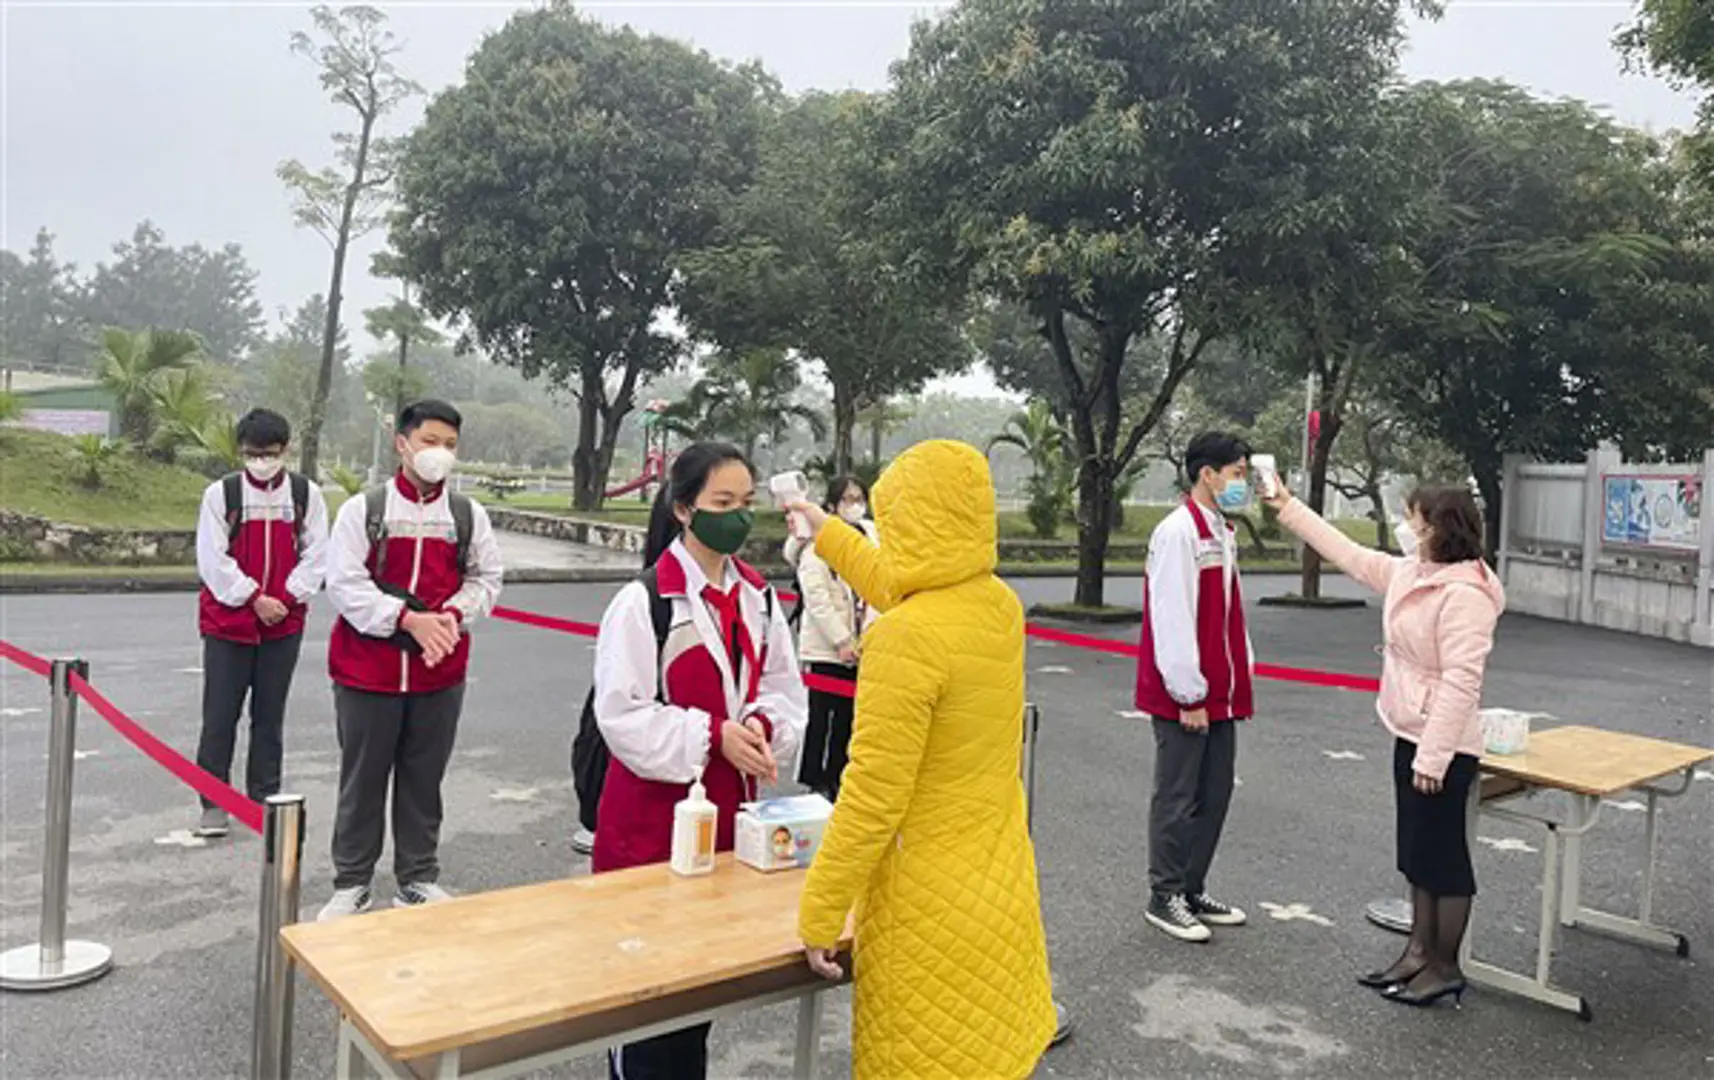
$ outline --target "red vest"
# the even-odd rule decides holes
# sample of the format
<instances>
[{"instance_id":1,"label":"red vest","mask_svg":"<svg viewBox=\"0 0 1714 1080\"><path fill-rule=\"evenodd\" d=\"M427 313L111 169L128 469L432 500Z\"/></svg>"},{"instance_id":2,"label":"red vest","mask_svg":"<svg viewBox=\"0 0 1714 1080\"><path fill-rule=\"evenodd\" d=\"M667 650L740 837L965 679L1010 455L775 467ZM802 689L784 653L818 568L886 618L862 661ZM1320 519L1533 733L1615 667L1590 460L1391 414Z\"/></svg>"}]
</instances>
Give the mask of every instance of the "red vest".
<instances>
[{"instance_id":1,"label":"red vest","mask_svg":"<svg viewBox=\"0 0 1714 1080\"><path fill-rule=\"evenodd\" d=\"M599 804L592 872L601 872L667 861L670 857L674 806L688 795L688 785L649 780L637 776L615 756L610 759ZM728 718L722 673L693 625L676 617L660 657L665 701L678 707L699 709L709 714L714 732ZM757 798L753 787L715 748L711 732L710 754L702 778L708 799L718 807L716 850L733 850L736 818L740 803ZM764 666L767 626L755 627L742 618L737 623L740 663L735 673L747 704L755 700ZM676 602L706 603L702 597L688 597L686 573L670 551L656 564L659 594ZM766 582L755 570L734 558L736 577L751 589L766 590Z\"/></svg>"},{"instance_id":2,"label":"red vest","mask_svg":"<svg viewBox=\"0 0 1714 1080\"><path fill-rule=\"evenodd\" d=\"M1199 544L1196 627L1201 672L1209 687L1207 699L1199 704L1213 721L1247 718L1254 714L1251 665L1239 577L1235 570L1228 603L1223 560L1204 560L1199 555L1212 544L1224 552L1224 540L1215 537L1199 507L1187 502L1186 509L1195 523ZM1169 694L1156 662L1154 621L1145 579L1142 636L1134 707L1159 718L1178 720L1184 707Z\"/></svg>"},{"instance_id":3,"label":"red vest","mask_svg":"<svg viewBox=\"0 0 1714 1080\"><path fill-rule=\"evenodd\" d=\"M248 645L285 638L302 632L307 609L288 590L286 582L298 565L298 524L294 519L295 508L288 492L288 474L283 471L265 486L243 473L240 488L243 506L239 508L236 534L229 540L228 551L245 575L258 583L261 593L284 602L289 610L286 617L272 626L264 626L250 604L231 608L219 602L205 584L199 595L199 630L202 636ZM278 503L266 503L263 491L281 499Z\"/></svg>"}]
</instances>

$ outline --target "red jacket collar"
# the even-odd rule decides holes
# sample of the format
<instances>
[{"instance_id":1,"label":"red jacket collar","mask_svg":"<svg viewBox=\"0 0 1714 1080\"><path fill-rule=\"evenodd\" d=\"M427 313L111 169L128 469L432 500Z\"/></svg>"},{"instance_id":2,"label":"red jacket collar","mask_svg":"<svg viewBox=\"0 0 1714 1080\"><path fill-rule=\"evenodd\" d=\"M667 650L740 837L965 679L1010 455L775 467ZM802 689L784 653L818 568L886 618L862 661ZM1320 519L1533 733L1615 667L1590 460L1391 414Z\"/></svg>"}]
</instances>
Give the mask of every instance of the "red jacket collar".
<instances>
[{"instance_id":1,"label":"red jacket collar","mask_svg":"<svg viewBox=\"0 0 1714 1080\"><path fill-rule=\"evenodd\" d=\"M688 575L677 554L678 546L675 544L662 554L655 567L658 593L664 597L683 597L687 595L688 585ZM745 562L733 557L731 563L740 581L747 584L760 593L768 587L765 578Z\"/></svg>"},{"instance_id":2,"label":"red jacket collar","mask_svg":"<svg viewBox=\"0 0 1714 1080\"><path fill-rule=\"evenodd\" d=\"M433 486L425 493L420 493L416 486L405 474L402 468L396 472L394 479L394 485L401 495L414 502L431 503L438 499L445 490L445 482Z\"/></svg>"}]
</instances>

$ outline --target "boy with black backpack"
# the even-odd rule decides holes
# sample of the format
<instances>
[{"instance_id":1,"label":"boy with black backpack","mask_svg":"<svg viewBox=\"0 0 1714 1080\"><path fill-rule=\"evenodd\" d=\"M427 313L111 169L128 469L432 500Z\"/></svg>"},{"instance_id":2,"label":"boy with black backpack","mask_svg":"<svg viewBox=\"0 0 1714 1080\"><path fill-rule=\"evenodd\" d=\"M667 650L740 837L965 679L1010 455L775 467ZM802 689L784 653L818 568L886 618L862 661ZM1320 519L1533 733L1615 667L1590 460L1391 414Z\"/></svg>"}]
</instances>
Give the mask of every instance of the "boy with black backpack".
<instances>
[{"instance_id":1,"label":"boy with black backpack","mask_svg":"<svg viewBox=\"0 0 1714 1080\"><path fill-rule=\"evenodd\" d=\"M291 436L289 421L274 411L254 408L237 423L236 436L245 467L209 485L203 496L197 531L197 564L200 581L199 628L204 642L202 724L197 757L199 768L225 781L229 778L240 716L249 698L250 728L245 791L258 801L281 790L284 711L301 645L307 602L322 587L329 517L320 489L306 476L284 470L283 461ZM224 837L231 827L227 813L205 799L196 835Z\"/></svg>"}]
</instances>

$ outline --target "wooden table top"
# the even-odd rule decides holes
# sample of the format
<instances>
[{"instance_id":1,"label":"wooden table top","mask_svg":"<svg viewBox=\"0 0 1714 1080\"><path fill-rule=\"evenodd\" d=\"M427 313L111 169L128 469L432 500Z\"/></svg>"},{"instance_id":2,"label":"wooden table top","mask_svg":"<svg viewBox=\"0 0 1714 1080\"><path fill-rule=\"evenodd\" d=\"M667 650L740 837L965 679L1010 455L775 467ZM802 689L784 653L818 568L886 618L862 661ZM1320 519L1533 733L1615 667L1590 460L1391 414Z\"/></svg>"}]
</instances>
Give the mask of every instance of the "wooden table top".
<instances>
[{"instance_id":1,"label":"wooden table top","mask_svg":"<svg viewBox=\"0 0 1714 1080\"><path fill-rule=\"evenodd\" d=\"M1526 752L1508 755L1487 754L1480 760L1482 772L1513 778L1533 785L1556 788L1590 796L1603 797L1640 786L1714 759L1714 750L1584 726L1566 726L1530 732Z\"/></svg>"},{"instance_id":2,"label":"wooden table top","mask_svg":"<svg viewBox=\"0 0 1714 1080\"><path fill-rule=\"evenodd\" d=\"M713 875L686 878L658 865L482 893L424 907L379 911L328 923L302 923L282 929L283 947L377 1048L399 1061L469 1047L545 1026L757 974L796 968L807 971L796 930L799 899L806 875L801 871L758 873L723 854Z\"/></svg>"}]
</instances>

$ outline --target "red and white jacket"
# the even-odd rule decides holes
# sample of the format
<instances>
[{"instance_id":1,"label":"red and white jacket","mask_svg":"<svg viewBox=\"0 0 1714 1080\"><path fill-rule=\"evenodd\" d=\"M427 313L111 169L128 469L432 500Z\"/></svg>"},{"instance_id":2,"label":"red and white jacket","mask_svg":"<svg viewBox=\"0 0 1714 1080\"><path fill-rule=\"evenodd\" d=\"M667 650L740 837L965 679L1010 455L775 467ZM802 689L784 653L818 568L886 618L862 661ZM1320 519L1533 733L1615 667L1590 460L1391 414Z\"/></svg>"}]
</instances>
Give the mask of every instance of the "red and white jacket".
<instances>
[{"instance_id":1,"label":"red and white jacket","mask_svg":"<svg viewBox=\"0 0 1714 1080\"><path fill-rule=\"evenodd\" d=\"M1238 569L1235 529L1216 512L1189 500L1159 524L1150 542L1135 706L1153 716L1176 721L1186 709L1205 708L1211 721L1249 718L1253 713L1254 652L1246 626Z\"/></svg>"},{"instance_id":2,"label":"red and white jacket","mask_svg":"<svg viewBox=\"0 0 1714 1080\"><path fill-rule=\"evenodd\" d=\"M202 636L246 644L275 640L303 632L307 603L322 586L328 538L328 515L324 498L315 483L309 483L300 549L288 474L283 471L267 484L261 484L245 472L240 487L242 499L236 536L230 530L223 480L214 482L205 490L198 519L196 548L198 575L202 583L199 599L199 629ZM287 604L288 616L272 626L264 626L251 605L258 595L268 595Z\"/></svg>"},{"instance_id":3,"label":"red and white jacket","mask_svg":"<svg viewBox=\"0 0 1714 1080\"><path fill-rule=\"evenodd\" d=\"M336 520L329 545L327 591L339 615L329 643L329 670L334 682L360 691L389 694L431 693L461 684L465 680L470 648L468 626L492 610L501 592L504 565L489 517L480 503L473 503L468 576L457 564L456 526L442 485L422 496L400 472L387 487L383 543L388 546L382 581L410 592L432 611L452 611L466 630L453 654L430 669L419 654L400 648L390 640L406 607L403 599L383 593L374 579L375 555L367 535L365 497L353 497L344 504Z\"/></svg>"},{"instance_id":4,"label":"red and white jacket","mask_svg":"<svg viewBox=\"0 0 1714 1080\"><path fill-rule=\"evenodd\" d=\"M670 857L673 809L700 768L707 797L718 806L717 850L731 850L738 806L758 794L719 752L722 723L758 717L767 731L781 777L794 775L807 721L807 695L798 668L791 632L776 597L771 619L765 619L765 580L743 562L728 560L728 578L720 592L733 613L728 636L723 642L720 612L704 595L710 582L680 541L661 556L656 573L659 593L672 604L671 630L658 656L647 591L639 581L626 585L610 604L602 620L596 648L594 712L612 756L601 797L592 867L597 872L665 861Z\"/></svg>"}]
</instances>

